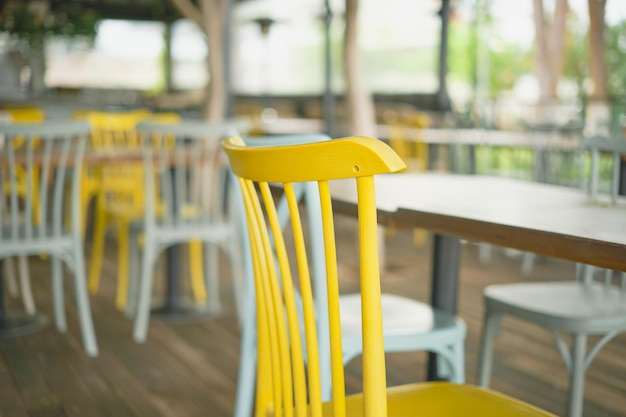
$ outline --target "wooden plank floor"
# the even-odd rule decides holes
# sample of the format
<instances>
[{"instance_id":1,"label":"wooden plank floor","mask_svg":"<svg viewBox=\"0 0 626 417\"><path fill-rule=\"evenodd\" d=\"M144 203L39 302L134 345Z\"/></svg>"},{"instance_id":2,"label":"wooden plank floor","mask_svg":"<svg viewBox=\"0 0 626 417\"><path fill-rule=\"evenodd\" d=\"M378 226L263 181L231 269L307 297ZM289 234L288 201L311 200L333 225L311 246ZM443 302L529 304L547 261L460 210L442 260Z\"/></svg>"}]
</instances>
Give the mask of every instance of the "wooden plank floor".
<instances>
[{"instance_id":1,"label":"wooden plank floor","mask_svg":"<svg viewBox=\"0 0 626 417\"><path fill-rule=\"evenodd\" d=\"M224 274L222 294L225 305L223 314L184 324L170 324L158 319L152 319L147 343L138 346L131 339L132 322L114 308L115 244L109 243L101 291L92 298L94 320L101 353L98 358L88 358L83 354L73 301L71 280L66 287L69 329L66 334L58 333L52 325L34 334L0 341L0 417L99 416L174 416L181 417L204 416L219 417L232 415L238 365L240 335L232 303L232 295L228 274ZM497 341L492 387L563 416L565 408L566 371L548 333L541 329L510 319L504 321L503 333ZM466 244L463 248L459 306L459 312L469 325L466 347L467 382L474 383L482 312L481 291L487 284L520 280L520 259L508 256L496 249L488 266L478 263L476 245ZM585 416L600 417L626 416L626 335L622 335L603 348L589 369L586 380ZM388 266L382 283L385 291L427 301L429 292L430 246L415 247L410 231L401 231L387 237ZM424 380L426 353L388 354L388 384L393 385ZM339 245L344 291L355 289L357 285L354 245L354 220L343 217L338 226L342 232ZM49 293L49 261L33 257L30 262L37 305L42 313L50 316L52 311ZM546 258L536 263L530 280L568 280L573 278L574 265ZM360 360L356 359L349 366L348 384L350 392L359 389ZM9 300L9 306L14 312L22 308L18 300Z\"/></svg>"}]
</instances>

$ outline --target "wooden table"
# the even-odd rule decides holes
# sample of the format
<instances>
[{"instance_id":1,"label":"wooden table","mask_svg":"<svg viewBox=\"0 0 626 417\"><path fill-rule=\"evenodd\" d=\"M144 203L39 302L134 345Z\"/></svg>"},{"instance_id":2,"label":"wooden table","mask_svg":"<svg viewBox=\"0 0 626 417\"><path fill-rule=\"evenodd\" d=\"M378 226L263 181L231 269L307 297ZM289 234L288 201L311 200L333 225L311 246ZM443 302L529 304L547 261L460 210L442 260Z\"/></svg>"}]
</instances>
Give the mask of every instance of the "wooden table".
<instances>
[{"instance_id":1,"label":"wooden table","mask_svg":"<svg viewBox=\"0 0 626 417\"><path fill-rule=\"evenodd\" d=\"M584 192L574 189L505 178L446 174L402 174L380 175L376 180L376 187L379 223L395 227L428 229L434 233L431 301L434 306L456 313L460 248L460 239L489 243L544 255L626 272L626 199L613 206L592 200ZM356 217L356 191L351 183L340 181L331 184L335 211ZM434 361L430 360L429 376L435 375Z\"/></svg>"}]
</instances>

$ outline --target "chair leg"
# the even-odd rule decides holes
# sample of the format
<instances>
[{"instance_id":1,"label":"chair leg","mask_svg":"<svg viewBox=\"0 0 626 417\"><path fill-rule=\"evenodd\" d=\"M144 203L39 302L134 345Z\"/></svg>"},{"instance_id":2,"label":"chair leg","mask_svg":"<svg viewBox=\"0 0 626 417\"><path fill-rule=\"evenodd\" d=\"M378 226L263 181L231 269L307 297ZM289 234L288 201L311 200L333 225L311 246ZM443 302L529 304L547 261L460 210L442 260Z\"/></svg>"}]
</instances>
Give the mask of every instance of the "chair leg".
<instances>
[{"instance_id":1,"label":"chair leg","mask_svg":"<svg viewBox=\"0 0 626 417\"><path fill-rule=\"evenodd\" d=\"M75 295L79 321L80 325L84 348L88 355L92 357L98 356L99 352L95 335L91 310L86 284L83 251L81 246L76 244L74 256L75 268L73 272L74 279Z\"/></svg>"},{"instance_id":2,"label":"chair leg","mask_svg":"<svg viewBox=\"0 0 626 417\"><path fill-rule=\"evenodd\" d=\"M437 378L441 380L452 380L455 375L455 364L450 355L445 356L439 351L437 351L437 357L436 355L437 361Z\"/></svg>"},{"instance_id":3,"label":"chair leg","mask_svg":"<svg viewBox=\"0 0 626 417\"><path fill-rule=\"evenodd\" d=\"M527 277L531 274L536 258L536 254L528 252L525 252L522 258L521 273L523 277Z\"/></svg>"},{"instance_id":4,"label":"chair leg","mask_svg":"<svg viewBox=\"0 0 626 417\"><path fill-rule=\"evenodd\" d=\"M221 310L219 275L218 260L218 246L214 244L204 244L204 276L206 281L207 295L207 306L210 311L214 313L219 313Z\"/></svg>"},{"instance_id":5,"label":"chair leg","mask_svg":"<svg viewBox=\"0 0 626 417\"><path fill-rule=\"evenodd\" d=\"M124 219L118 219L117 237L118 249L118 264L116 298L116 307L120 310L125 310L128 294L129 255L129 222Z\"/></svg>"},{"instance_id":6,"label":"chair leg","mask_svg":"<svg viewBox=\"0 0 626 417\"><path fill-rule=\"evenodd\" d=\"M484 265L490 262L491 258L491 250L492 248L490 244L484 243L479 243L478 245L479 261L482 265Z\"/></svg>"},{"instance_id":7,"label":"chair leg","mask_svg":"<svg viewBox=\"0 0 626 417\"><path fill-rule=\"evenodd\" d=\"M139 243L138 241L139 237L137 233L132 233L131 231L129 245L129 273L128 292L125 312L128 317L133 317L136 313L140 270L139 269L140 256Z\"/></svg>"},{"instance_id":8,"label":"chair leg","mask_svg":"<svg viewBox=\"0 0 626 417\"><path fill-rule=\"evenodd\" d=\"M585 366L587 338L586 334L574 334L572 338L571 357L571 365L569 371L570 383L568 396L567 417L582 417L583 413L584 391L584 381L586 368Z\"/></svg>"},{"instance_id":9,"label":"chair leg","mask_svg":"<svg viewBox=\"0 0 626 417\"><path fill-rule=\"evenodd\" d=\"M245 309L250 307L246 307L244 299L245 297L245 268L252 266L245 266L240 247L241 244L236 236L230 241L227 249L231 268L232 283L233 289L233 294L237 315L241 327L245 316Z\"/></svg>"},{"instance_id":10,"label":"chair leg","mask_svg":"<svg viewBox=\"0 0 626 417\"><path fill-rule=\"evenodd\" d=\"M28 261L27 256L22 255L18 257L18 261L19 277L20 286L23 302L25 309L28 314L32 315L36 313L36 309L33 297L30 280L30 275L28 265Z\"/></svg>"},{"instance_id":11,"label":"chair leg","mask_svg":"<svg viewBox=\"0 0 626 417\"><path fill-rule=\"evenodd\" d=\"M151 303L151 299L153 275L152 266L155 257L156 249L155 244L147 239L144 246L144 253L142 262L140 288L137 309L135 319L133 334L133 339L138 343L144 343L147 336Z\"/></svg>"},{"instance_id":12,"label":"chair leg","mask_svg":"<svg viewBox=\"0 0 626 417\"><path fill-rule=\"evenodd\" d=\"M4 276L6 279L6 283L9 295L13 298L18 297L18 289L16 276L14 263L13 262L13 258L9 257L4 259L3 267L4 269Z\"/></svg>"},{"instance_id":13,"label":"chair leg","mask_svg":"<svg viewBox=\"0 0 626 417\"><path fill-rule=\"evenodd\" d=\"M478 373L478 380L477 384L482 387L489 387L492 369L493 353L493 342L500 330L501 320L502 316L498 314L491 314L486 310L481 341L479 352Z\"/></svg>"},{"instance_id":14,"label":"chair leg","mask_svg":"<svg viewBox=\"0 0 626 417\"><path fill-rule=\"evenodd\" d=\"M100 279L100 275L104 253L106 221L106 214L104 211L103 202L101 202L102 196L98 196L96 201L93 236L92 243L92 251L88 282L89 289L90 293L94 294L98 291Z\"/></svg>"},{"instance_id":15,"label":"chair leg","mask_svg":"<svg viewBox=\"0 0 626 417\"><path fill-rule=\"evenodd\" d=\"M203 272L203 263L206 270L207 268L208 259L202 259L203 254L202 251L203 242L195 240L190 242L188 246L189 250L190 270L191 284L192 290L196 304L201 305L207 302L207 289L205 284L205 280Z\"/></svg>"},{"instance_id":16,"label":"chair leg","mask_svg":"<svg viewBox=\"0 0 626 417\"><path fill-rule=\"evenodd\" d=\"M57 256L51 256L52 278L52 291L54 314L55 323L56 327L59 331L64 332L67 330L67 324L64 305L63 277L62 264L61 259Z\"/></svg>"},{"instance_id":17,"label":"chair leg","mask_svg":"<svg viewBox=\"0 0 626 417\"><path fill-rule=\"evenodd\" d=\"M453 363L451 377L451 382L462 384L465 382L465 361L464 352L465 352L463 339L458 343L452 345Z\"/></svg>"},{"instance_id":18,"label":"chair leg","mask_svg":"<svg viewBox=\"0 0 626 417\"><path fill-rule=\"evenodd\" d=\"M257 353L256 348L255 315L254 308L247 311L242 327L242 335L240 351L240 359L237 383L237 387L234 411L234 417L252 417L254 399Z\"/></svg>"}]
</instances>

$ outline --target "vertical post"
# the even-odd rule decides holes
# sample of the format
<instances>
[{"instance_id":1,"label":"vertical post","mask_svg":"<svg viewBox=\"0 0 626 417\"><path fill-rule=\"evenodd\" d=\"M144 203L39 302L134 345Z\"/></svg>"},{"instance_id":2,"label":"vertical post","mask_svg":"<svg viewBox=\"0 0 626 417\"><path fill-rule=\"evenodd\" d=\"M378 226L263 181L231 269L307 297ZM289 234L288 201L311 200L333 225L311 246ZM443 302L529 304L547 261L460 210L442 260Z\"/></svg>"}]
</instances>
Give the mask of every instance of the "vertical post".
<instances>
[{"instance_id":1,"label":"vertical post","mask_svg":"<svg viewBox=\"0 0 626 417\"><path fill-rule=\"evenodd\" d=\"M448 35L449 19L450 0L442 0L441 8L439 13L441 18L440 52L439 57L439 71L438 75L439 81L439 87L437 93L437 105L439 110L446 111L450 109L450 101L447 90L447 84L446 80L447 70Z\"/></svg>"},{"instance_id":2,"label":"vertical post","mask_svg":"<svg viewBox=\"0 0 626 417\"><path fill-rule=\"evenodd\" d=\"M332 137L333 129L334 107L335 107L334 96L332 89L332 60L331 39L330 28L332 20L332 12L330 6L329 0L324 0L325 13L323 18L324 20L324 85L323 108L325 127L325 133Z\"/></svg>"},{"instance_id":3,"label":"vertical post","mask_svg":"<svg viewBox=\"0 0 626 417\"><path fill-rule=\"evenodd\" d=\"M4 320L5 311L4 298L4 279L3 275L4 269L4 259L0 259L0 322L1 324Z\"/></svg>"},{"instance_id":4,"label":"vertical post","mask_svg":"<svg viewBox=\"0 0 626 417\"><path fill-rule=\"evenodd\" d=\"M431 303L433 307L440 308L449 312L455 314L457 310L458 276L459 271L461 246L460 242L457 238L435 234L433 236L433 262L431 296ZM428 371L427 376L428 380L436 380L438 375L436 354L429 353Z\"/></svg>"},{"instance_id":5,"label":"vertical post","mask_svg":"<svg viewBox=\"0 0 626 417\"><path fill-rule=\"evenodd\" d=\"M223 28L224 32L223 37L224 74L225 98L226 102L225 107L225 116L228 118L234 116L234 100L232 76L232 71L233 67L232 62L232 28L234 4L233 0L226 0L225 13L225 22Z\"/></svg>"},{"instance_id":6,"label":"vertical post","mask_svg":"<svg viewBox=\"0 0 626 417\"><path fill-rule=\"evenodd\" d=\"M170 92L173 90L172 79L173 68L172 59L172 21L165 21L164 42L164 59L163 64L165 87L166 92Z\"/></svg>"}]
</instances>

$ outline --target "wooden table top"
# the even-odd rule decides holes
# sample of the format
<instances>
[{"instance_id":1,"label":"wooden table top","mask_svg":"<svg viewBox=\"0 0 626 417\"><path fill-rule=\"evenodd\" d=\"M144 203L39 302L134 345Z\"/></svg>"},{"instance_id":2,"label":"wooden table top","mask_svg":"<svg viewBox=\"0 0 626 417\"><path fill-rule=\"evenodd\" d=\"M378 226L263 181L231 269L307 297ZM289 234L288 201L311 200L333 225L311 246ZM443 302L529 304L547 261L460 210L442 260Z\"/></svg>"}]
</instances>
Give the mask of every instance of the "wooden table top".
<instances>
[{"instance_id":1,"label":"wooden table top","mask_svg":"<svg viewBox=\"0 0 626 417\"><path fill-rule=\"evenodd\" d=\"M479 242L484 242L616 270L626 271L626 199L621 199L613 206L603 202L594 201L584 192L570 188L496 177L444 174L402 174L382 175L376 178L376 189L380 223L397 227L422 227L436 233ZM356 194L353 184L343 181L338 181L331 185L336 210L345 214L356 215L354 202Z\"/></svg>"}]
</instances>

